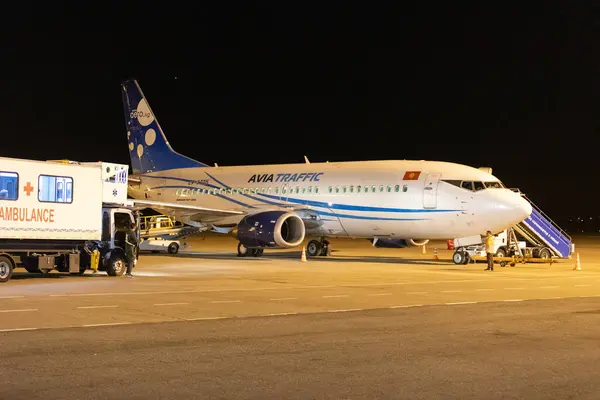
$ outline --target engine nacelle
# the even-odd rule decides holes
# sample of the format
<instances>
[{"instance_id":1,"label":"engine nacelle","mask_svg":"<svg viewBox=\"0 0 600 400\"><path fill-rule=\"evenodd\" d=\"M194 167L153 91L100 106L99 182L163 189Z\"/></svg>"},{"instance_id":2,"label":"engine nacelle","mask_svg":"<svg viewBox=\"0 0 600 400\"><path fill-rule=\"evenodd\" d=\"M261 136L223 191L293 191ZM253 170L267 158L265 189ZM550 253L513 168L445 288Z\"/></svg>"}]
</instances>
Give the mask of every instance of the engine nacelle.
<instances>
[{"instance_id":1,"label":"engine nacelle","mask_svg":"<svg viewBox=\"0 0 600 400\"><path fill-rule=\"evenodd\" d=\"M298 246L302 243L305 237L305 228L304 223L300 217L293 213L282 211L268 211L244 217L238 225L236 237L245 246L250 248L254 247L269 248L290 248Z\"/></svg>"},{"instance_id":2,"label":"engine nacelle","mask_svg":"<svg viewBox=\"0 0 600 400\"><path fill-rule=\"evenodd\" d=\"M410 239L400 239L378 238L369 240L373 243L373 247L382 248L394 248L417 247L426 245L430 241L427 239L420 240Z\"/></svg>"}]
</instances>

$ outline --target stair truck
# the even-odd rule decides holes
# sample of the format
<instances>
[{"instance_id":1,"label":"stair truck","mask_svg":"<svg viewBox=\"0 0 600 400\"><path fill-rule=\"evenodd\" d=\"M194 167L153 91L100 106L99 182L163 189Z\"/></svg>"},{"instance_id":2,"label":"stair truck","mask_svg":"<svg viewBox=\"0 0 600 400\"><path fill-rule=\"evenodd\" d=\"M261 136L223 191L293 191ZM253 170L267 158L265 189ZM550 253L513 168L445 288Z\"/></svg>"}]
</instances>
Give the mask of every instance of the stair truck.
<instances>
[{"instance_id":1,"label":"stair truck","mask_svg":"<svg viewBox=\"0 0 600 400\"><path fill-rule=\"evenodd\" d=\"M127 199L128 165L102 162L77 162L65 160L42 161L8 158L0 158L0 282L7 282L11 277L14 269L20 267L31 273L46 274L53 270L73 274L83 274L88 269L104 271L111 276L120 276L126 271L125 244L125 230L133 221L138 225L137 234L139 239L139 214ZM139 254L136 250L136 261Z\"/></svg>"},{"instance_id":2,"label":"stair truck","mask_svg":"<svg viewBox=\"0 0 600 400\"><path fill-rule=\"evenodd\" d=\"M509 262L513 267L517 261L524 262L533 262L552 263L558 259L570 258L575 250L575 246L570 236L555 223L529 199L517 189L513 189L521 194L532 206L532 213L528 218L516 225L494 235L494 259L503 267ZM471 261L485 261L486 257L484 237L476 236L453 239L454 250L453 259L454 264L467 264Z\"/></svg>"}]
</instances>

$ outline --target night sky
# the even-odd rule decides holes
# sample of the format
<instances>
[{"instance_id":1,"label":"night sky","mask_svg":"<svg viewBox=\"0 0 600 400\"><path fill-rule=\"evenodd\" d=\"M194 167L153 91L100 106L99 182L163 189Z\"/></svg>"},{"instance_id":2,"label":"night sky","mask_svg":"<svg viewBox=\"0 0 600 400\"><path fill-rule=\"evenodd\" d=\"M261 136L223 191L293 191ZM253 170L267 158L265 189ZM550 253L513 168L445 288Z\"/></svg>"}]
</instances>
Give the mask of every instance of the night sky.
<instances>
[{"instance_id":1,"label":"night sky","mask_svg":"<svg viewBox=\"0 0 600 400\"><path fill-rule=\"evenodd\" d=\"M135 1L125 7L103 2L85 9L70 9L52 1L46 8L22 6L3 12L0 100L1 157L129 162L119 82L128 78L137 78L174 150L208 164L230 165L302 162L305 154L312 162L389 159L425 159L455 162L488 167L509 187L518 187L556 221L571 216L600 215L596 185L599 181L599 58L600 9L564 1L510 7L497 2L474 6L425 2L400 2L401 7L353 6L346 2L324 7L323 2L288 3L277 7L265 5L194 6L190 3L162 2L162 7Z\"/></svg>"}]
</instances>

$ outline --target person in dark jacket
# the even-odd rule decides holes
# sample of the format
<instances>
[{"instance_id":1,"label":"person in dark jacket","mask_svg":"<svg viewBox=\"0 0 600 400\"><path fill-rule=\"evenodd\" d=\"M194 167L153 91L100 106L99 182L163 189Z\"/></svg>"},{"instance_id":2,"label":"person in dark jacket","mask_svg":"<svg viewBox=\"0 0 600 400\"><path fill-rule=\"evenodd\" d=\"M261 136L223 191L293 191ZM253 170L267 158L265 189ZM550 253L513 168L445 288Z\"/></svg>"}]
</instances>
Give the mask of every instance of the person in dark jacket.
<instances>
[{"instance_id":1,"label":"person in dark jacket","mask_svg":"<svg viewBox=\"0 0 600 400\"><path fill-rule=\"evenodd\" d=\"M131 222L130 229L127 230L125 239L126 247L126 254L127 270L125 276L128 277L133 277L132 272L136 257L136 251L139 243L136 232L137 228L135 223Z\"/></svg>"}]
</instances>

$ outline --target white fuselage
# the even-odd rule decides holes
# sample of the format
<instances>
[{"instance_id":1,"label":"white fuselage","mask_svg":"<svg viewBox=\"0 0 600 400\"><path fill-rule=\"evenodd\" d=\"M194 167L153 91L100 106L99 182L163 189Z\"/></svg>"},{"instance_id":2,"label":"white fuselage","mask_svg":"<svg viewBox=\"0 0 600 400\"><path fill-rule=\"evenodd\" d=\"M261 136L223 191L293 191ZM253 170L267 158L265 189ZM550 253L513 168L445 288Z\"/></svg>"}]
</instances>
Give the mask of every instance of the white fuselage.
<instances>
[{"instance_id":1,"label":"white fuselage","mask_svg":"<svg viewBox=\"0 0 600 400\"><path fill-rule=\"evenodd\" d=\"M359 238L390 237L404 239L447 239L501 231L527 218L531 212L531 205L517 193L503 187L497 178L482 170L458 164L432 161L359 161L353 162L185 168L136 175L142 183L129 185L129 193L133 198L214 208L238 210L253 214L265 209L282 208L307 209L320 220L320 227L307 231L308 235L345 236ZM242 218L236 217L214 217L203 222L215 225L234 224ZM477 182L478 189L486 184L499 187L473 191L463 188L466 184L460 182ZM419 172L410 178L410 171Z\"/></svg>"}]
</instances>

